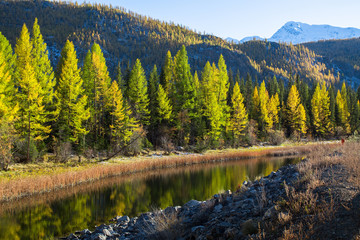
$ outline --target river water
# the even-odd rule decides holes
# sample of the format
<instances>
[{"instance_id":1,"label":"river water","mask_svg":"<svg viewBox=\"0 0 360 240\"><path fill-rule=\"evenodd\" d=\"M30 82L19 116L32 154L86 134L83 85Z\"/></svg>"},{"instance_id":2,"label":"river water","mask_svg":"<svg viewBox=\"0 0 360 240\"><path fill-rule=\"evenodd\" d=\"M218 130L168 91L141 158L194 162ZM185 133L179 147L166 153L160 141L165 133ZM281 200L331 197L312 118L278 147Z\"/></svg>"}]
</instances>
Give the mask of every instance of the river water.
<instances>
[{"instance_id":1,"label":"river water","mask_svg":"<svg viewBox=\"0 0 360 240\"><path fill-rule=\"evenodd\" d=\"M177 169L163 170L130 176L111 178L83 185L53 193L25 199L2 205L0 211L0 239L52 239L66 235L77 230L93 229L96 224L107 223L115 216L126 215L133 217L145 212L164 207L182 205L192 199L201 200L207 200L215 194L229 189L235 191L246 180L253 180L258 177L265 176L285 165L299 161L299 158L261 158L257 159L240 160L208 165L198 165Z\"/></svg>"}]
</instances>

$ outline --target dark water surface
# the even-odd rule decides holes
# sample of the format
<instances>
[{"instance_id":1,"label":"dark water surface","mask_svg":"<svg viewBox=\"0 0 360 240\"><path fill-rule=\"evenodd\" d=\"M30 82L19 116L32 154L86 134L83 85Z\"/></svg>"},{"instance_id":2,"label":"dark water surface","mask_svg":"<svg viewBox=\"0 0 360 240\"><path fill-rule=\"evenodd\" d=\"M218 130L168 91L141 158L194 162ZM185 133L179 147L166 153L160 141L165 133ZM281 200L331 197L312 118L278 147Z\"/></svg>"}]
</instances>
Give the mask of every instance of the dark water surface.
<instances>
[{"instance_id":1,"label":"dark water surface","mask_svg":"<svg viewBox=\"0 0 360 240\"><path fill-rule=\"evenodd\" d=\"M102 223L108 223L114 216L125 215L133 217L156 208L165 208L169 206L182 205L192 199L201 200L206 200L215 194L229 189L233 191L246 180L253 180L258 177L267 175L284 165L296 162L299 158L263 158L259 159L242 160L210 165L198 165L184 168L160 171L124 177L111 178L93 183L81 185L77 187L18 201L0 206L0 239L53 239L60 236L65 236L72 232L87 228L91 229Z\"/></svg>"}]
</instances>

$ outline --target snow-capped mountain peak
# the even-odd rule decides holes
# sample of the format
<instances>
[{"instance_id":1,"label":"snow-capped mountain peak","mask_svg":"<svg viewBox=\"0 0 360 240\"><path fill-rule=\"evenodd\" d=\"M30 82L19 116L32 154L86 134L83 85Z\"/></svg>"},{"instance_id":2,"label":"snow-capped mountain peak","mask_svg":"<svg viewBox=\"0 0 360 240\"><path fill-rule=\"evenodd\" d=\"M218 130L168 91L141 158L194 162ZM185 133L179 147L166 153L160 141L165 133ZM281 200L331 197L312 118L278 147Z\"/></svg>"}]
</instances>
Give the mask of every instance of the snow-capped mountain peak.
<instances>
[{"instance_id":1,"label":"snow-capped mountain peak","mask_svg":"<svg viewBox=\"0 0 360 240\"><path fill-rule=\"evenodd\" d=\"M317 41L321 40L342 39L346 39L360 37L360 29L354 28L346 28L336 27L328 25L311 25L304 23L292 21L289 21L278 30L268 41L298 44L301 43ZM226 39L230 42L241 43L253 40L265 40L257 36L254 37L246 37L239 41L230 38Z\"/></svg>"},{"instance_id":2,"label":"snow-capped mountain peak","mask_svg":"<svg viewBox=\"0 0 360 240\"><path fill-rule=\"evenodd\" d=\"M328 25L311 25L299 22L290 21L280 28L269 40L275 42L284 42L288 43L292 42L294 44L323 40L336 39L345 39L357 37L360 37L360 29L352 28L347 28L335 27Z\"/></svg>"}]
</instances>

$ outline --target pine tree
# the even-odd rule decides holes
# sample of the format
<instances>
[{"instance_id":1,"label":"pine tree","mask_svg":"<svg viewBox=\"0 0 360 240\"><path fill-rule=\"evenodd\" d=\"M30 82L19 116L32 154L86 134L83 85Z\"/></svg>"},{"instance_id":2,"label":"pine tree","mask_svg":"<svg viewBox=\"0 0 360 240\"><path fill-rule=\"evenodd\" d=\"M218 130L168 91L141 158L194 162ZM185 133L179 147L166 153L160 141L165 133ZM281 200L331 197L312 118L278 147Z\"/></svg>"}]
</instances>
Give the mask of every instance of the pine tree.
<instances>
[{"instance_id":1,"label":"pine tree","mask_svg":"<svg viewBox=\"0 0 360 240\"><path fill-rule=\"evenodd\" d=\"M27 147L27 155L26 160L31 161L30 150L30 142L34 140L39 142L47 138L51 130L50 126L46 125L45 110L45 106L43 101L42 90L41 86L37 80L36 77L33 65L32 66L33 60L31 55L32 45L30 41L30 36L26 26L24 23L20 36L17 40L15 51L17 57L16 60L16 87L19 89L16 95L16 99L19 105L19 118L16 124L16 127L22 137L26 139Z\"/></svg>"},{"instance_id":2,"label":"pine tree","mask_svg":"<svg viewBox=\"0 0 360 240\"><path fill-rule=\"evenodd\" d=\"M78 67L78 61L73 43L68 40L65 45L62 51L57 71L58 75L57 91L58 93L58 104L60 113L56 125L58 133L57 134L62 142L69 142L78 143L81 137L84 137L88 132L85 127L85 121L90 118L90 113L87 107L87 96L85 95L85 91L83 87L83 81L80 75L80 70Z\"/></svg>"},{"instance_id":3,"label":"pine tree","mask_svg":"<svg viewBox=\"0 0 360 240\"><path fill-rule=\"evenodd\" d=\"M301 103L300 98L296 85L293 85L290 89L290 91L288 97L285 111L286 113L286 124L288 128L290 133L292 134L296 132L304 134L306 133L306 115L305 110L302 104Z\"/></svg>"},{"instance_id":4,"label":"pine tree","mask_svg":"<svg viewBox=\"0 0 360 240\"><path fill-rule=\"evenodd\" d=\"M328 95L328 93L326 89L325 83L323 83L321 88L319 84L317 84L311 102L312 109L313 123L313 129L316 135L321 136L325 136L331 133L330 126L331 122L330 121L330 109L329 111L330 103L330 99Z\"/></svg>"},{"instance_id":5,"label":"pine tree","mask_svg":"<svg viewBox=\"0 0 360 240\"><path fill-rule=\"evenodd\" d=\"M231 129L233 133L235 142L236 141L238 141L241 136L244 135L244 130L248 122L248 117L244 104L244 99L240 91L239 85L236 81L233 91L232 98L232 104L231 113L232 111L231 118Z\"/></svg>"},{"instance_id":6,"label":"pine tree","mask_svg":"<svg viewBox=\"0 0 360 240\"><path fill-rule=\"evenodd\" d=\"M129 81L128 92L129 100L132 111L136 118L141 124L145 125L149 125L149 114L150 114L147 82L144 71L142 67L139 59L137 59L131 71Z\"/></svg>"},{"instance_id":7,"label":"pine tree","mask_svg":"<svg viewBox=\"0 0 360 240\"><path fill-rule=\"evenodd\" d=\"M43 103L45 106L45 117L48 124L56 118L58 113L56 108L53 107L53 102L55 94L54 89L56 83L53 70L49 59L49 55L46 44L43 39L38 22L36 17L33 27L31 43L32 43L32 53L31 51L33 61L32 64L34 68L36 78L39 83L41 87L41 94L40 94L43 98Z\"/></svg>"}]
</instances>

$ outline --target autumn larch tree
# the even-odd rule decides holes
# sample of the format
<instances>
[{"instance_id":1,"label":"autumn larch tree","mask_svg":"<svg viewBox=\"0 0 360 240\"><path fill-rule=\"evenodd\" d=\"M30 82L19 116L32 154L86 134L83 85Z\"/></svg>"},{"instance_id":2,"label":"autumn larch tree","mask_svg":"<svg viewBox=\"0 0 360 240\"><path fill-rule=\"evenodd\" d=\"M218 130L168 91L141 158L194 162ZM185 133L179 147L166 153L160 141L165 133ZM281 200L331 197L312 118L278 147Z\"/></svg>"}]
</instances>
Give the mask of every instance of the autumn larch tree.
<instances>
[{"instance_id":1,"label":"autumn larch tree","mask_svg":"<svg viewBox=\"0 0 360 240\"><path fill-rule=\"evenodd\" d=\"M83 87L83 81L80 75L80 70L78 67L78 62L75 49L73 43L68 40L65 45L62 51L57 71L58 72L57 87L59 112L60 112L56 125L58 133L57 134L60 139L60 141L65 142L79 143L79 140L87 134L87 131L85 127L85 121L90 118L90 113L87 107L87 96L85 95L85 91Z\"/></svg>"}]
</instances>

